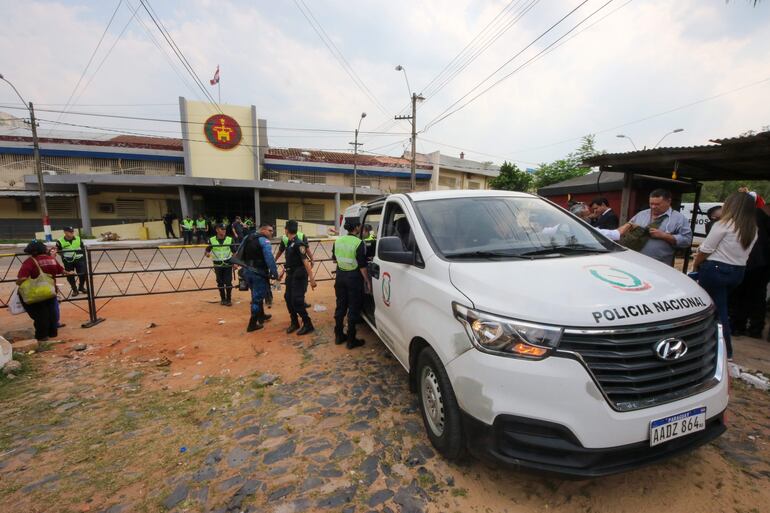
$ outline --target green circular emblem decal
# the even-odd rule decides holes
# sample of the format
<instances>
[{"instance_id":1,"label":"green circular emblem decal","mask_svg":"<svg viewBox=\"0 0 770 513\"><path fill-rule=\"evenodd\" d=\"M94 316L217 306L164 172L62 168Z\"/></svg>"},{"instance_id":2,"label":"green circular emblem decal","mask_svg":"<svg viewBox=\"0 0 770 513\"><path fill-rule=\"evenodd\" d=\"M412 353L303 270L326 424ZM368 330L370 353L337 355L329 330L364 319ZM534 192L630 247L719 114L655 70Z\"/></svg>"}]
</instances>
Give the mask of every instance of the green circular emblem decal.
<instances>
[{"instance_id":1,"label":"green circular emblem decal","mask_svg":"<svg viewBox=\"0 0 770 513\"><path fill-rule=\"evenodd\" d=\"M649 290L652 286L638 277L626 271L613 267L604 265L588 266L587 268L592 276L610 285L616 289L626 291L638 291Z\"/></svg>"}]
</instances>

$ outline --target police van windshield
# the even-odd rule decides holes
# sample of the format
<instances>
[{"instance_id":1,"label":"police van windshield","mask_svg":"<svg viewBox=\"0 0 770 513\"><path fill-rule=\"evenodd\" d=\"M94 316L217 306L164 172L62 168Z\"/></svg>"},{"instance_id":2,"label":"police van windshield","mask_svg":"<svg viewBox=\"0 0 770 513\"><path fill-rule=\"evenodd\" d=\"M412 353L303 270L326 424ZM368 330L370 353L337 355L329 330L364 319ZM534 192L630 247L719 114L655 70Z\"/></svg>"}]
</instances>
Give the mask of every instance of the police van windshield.
<instances>
[{"instance_id":1,"label":"police van windshield","mask_svg":"<svg viewBox=\"0 0 770 513\"><path fill-rule=\"evenodd\" d=\"M520 258L549 257L613 251L620 248L589 226L541 199L530 197L511 197L499 196L458 198L418 201L415 205L425 230L436 250L446 258L501 257Z\"/></svg>"}]
</instances>

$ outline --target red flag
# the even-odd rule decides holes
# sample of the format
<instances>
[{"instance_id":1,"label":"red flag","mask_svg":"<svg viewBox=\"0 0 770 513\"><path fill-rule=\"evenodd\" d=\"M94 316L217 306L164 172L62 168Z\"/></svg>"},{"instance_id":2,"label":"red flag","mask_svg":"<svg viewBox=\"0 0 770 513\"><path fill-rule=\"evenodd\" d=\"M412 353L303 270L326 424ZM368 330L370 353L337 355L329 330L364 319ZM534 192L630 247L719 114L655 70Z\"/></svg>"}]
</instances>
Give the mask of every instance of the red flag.
<instances>
[{"instance_id":1,"label":"red flag","mask_svg":"<svg viewBox=\"0 0 770 513\"><path fill-rule=\"evenodd\" d=\"M219 67L218 65L215 73L213 79L210 80L210 83L212 86L218 84L220 80L220 72Z\"/></svg>"}]
</instances>

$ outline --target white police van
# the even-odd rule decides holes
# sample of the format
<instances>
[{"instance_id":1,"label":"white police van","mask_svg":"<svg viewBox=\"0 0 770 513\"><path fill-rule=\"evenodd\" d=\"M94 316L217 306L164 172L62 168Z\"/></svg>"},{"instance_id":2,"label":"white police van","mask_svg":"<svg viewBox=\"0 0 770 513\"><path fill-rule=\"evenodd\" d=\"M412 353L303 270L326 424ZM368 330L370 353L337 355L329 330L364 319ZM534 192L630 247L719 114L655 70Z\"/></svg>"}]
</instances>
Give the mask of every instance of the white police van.
<instances>
[{"instance_id":1,"label":"white police van","mask_svg":"<svg viewBox=\"0 0 770 513\"><path fill-rule=\"evenodd\" d=\"M611 242L586 224L543 198L523 193L495 191L435 191L393 195L349 208L345 215L374 226L378 239L367 244L373 293L365 300L364 319L409 373L411 387L417 394L427 434L435 448L449 459L459 459L467 452L516 466L579 476L596 476L615 473L683 453L712 440L725 431L724 414L728 401L725 347L710 298L694 281L672 268Z\"/></svg>"}]
</instances>

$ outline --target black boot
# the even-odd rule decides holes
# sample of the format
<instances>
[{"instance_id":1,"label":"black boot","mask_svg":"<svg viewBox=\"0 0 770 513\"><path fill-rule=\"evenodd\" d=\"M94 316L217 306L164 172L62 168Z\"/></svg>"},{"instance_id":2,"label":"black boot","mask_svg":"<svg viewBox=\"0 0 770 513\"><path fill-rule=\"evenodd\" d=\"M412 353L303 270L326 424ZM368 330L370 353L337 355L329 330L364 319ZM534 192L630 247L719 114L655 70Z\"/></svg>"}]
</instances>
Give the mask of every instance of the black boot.
<instances>
[{"instance_id":1,"label":"black boot","mask_svg":"<svg viewBox=\"0 0 770 513\"><path fill-rule=\"evenodd\" d=\"M337 325L336 327L335 325L335 344L338 345L345 343L347 339L347 337L341 325Z\"/></svg>"},{"instance_id":2,"label":"black boot","mask_svg":"<svg viewBox=\"0 0 770 513\"><path fill-rule=\"evenodd\" d=\"M261 329L263 326L259 319L258 314L252 314L249 321L247 328L247 332L252 332Z\"/></svg>"},{"instance_id":3,"label":"black boot","mask_svg":"<svg viewBox=\"0 0 770 513\"><path fill-rule=\"evenodd\" d=\"M297 331L297 335L303 335L308 334L314 331L314 327L310 319L309 318L303 322L303 326Z\"/></svg>"},{"instance_id":4,"label":"black boot","mask_svg":"<svg viewBox=\"0 0 770 513\"><path fill-rule=\"evenodd\" d=\"M272 318L272 314L267 314L264 307L264 301L260 302L260 313L262 322L266 322Z\"/></svg>"},{"instance_id":5,"label":"black boot","mask_svg":"<svg viewBox=\"0 0 770 513\"><path fill-rule=\"evenodd\" d=\"M231 298L232 288L227 288L225 291L224 305L227 306L232 306Z\"/></svg>"},{"instance_id":6,"label":"black boot","mask_svg":"<svg viewBox=\"0 0 770 513\"><path fill-rule=\"evenodd\" d=\"M296 318L292 317L290 326L286 329L286 333L289 334L293 332L298 330L300 327Z\"/></svg>"},{"instance_id":7,"label":"black boot","mask_svg":"<svg viewBox=\"0 0 770 513\"><path fill-rule=\"evenodd\" d=\"M346 345L347 349L353 349L364 345L365 341L361 339L356 339L356 329L355 325L349 325L348 330L347 344Z\"/></svg>"}]
</instances>

